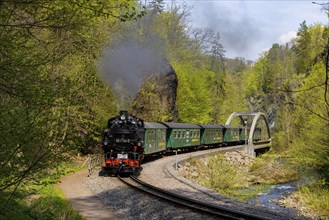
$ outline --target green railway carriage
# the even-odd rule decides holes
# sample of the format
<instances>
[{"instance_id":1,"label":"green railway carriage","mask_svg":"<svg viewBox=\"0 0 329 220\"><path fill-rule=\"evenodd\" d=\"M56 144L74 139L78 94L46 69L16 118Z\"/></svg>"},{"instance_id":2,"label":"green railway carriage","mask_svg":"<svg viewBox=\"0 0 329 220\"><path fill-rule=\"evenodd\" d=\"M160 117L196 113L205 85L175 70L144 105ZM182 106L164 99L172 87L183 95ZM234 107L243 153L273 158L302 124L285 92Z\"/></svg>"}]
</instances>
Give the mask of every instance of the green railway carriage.
<instances>
[{"instance_id":1,"label":"green railway carriage","mask_svg":"<svg viewBox=\"0 0 329 220\"><path fill-rule=\"evenodd\" d=\"M239 142L241 137L240 136L240 127L236 126L226 126L228 125L224 126L224 142L228 144L232 143Z\"/></svg>"},{"instance_id":2,"label":"green railway carriage","mask_svg":"<svg viewBox=\"0 0 329 220\"><path fill-rule=\"evenodd\" d=\"M144 140L144 153L145 155L149 155L161 152L165 152L166 150L166 135L167 127L164 125L160 123L152 122L144 122L145 133Z\"/></svg>"},{"instance_id":3,"label":"green railway carriage","mask_svg":"<svg viewBox=\"0 0 329 220\"><path fill-rule=\"evenodd\" d=\"M212 124L201 124L201 144L206 146L215 145L219 145L223 144L224 136L224 128L222 125Z\"/></svg>"},{"instance_id":4,"label":"green railway carriage","mask_svg":"<svg viewBox=\"0 0 329 220\"><path fill-rule=\"evenodd\" d=\"M200 145L200 135L201 127L197 125L193 124L181 123L161 123L167 126L167 149L170 150L175 150L181 148L186 148Z\"/></svg>"}]
</instances>

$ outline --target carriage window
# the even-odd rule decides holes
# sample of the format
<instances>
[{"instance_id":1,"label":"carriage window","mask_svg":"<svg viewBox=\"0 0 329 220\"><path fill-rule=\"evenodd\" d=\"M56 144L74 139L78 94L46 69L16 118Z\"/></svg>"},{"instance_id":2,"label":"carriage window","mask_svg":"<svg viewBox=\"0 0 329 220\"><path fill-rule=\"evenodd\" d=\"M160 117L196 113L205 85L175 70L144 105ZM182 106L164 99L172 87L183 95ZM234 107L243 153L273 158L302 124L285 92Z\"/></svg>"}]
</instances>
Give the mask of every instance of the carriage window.
<instances>
[{"instance_id":1,"label":"carriage window","mask_svg":"<svg viewBox=\"0 0 329 220\"><path fill-rule=\"evenodd\" d=\"M149 133L149 142L153 142L154 140L154 136L155 132L152 130L150 130Z\"/></svg>"},{"instance_id":2,"label":"carriage window","mask_svg":"<svg viewBox=\"0 0 329 220\"><path fill-rule=\"evenodd\" d=\"M148 140L150 141L152 136L151 135L151 131L148 131Z\"/></svg>"},{"instance_id":3,"label":"carriage window","mask_svg":"<svg viewBox=\"0 0 329 220\"><path fill-rule=\"evenodd\" d=\"M185 131L182 131L182 138L185 138Z\"/></svg>"},{"instance_id":4,"label":"carriage window","mask_svg":"<svg viewBox=\"0 0 329 220\"><path fill-rule=\"evenodd\" d=\"M155 137L156 133L154 129L152 132L153 137L153 141L155 141L156 137L156 135Z\"/></svg>"},{"instance_id":5,"label":"carriage window","mask_svg":"<svg viewBox=\"0 0 329 220\"><path fill-rule=\"evenodd\" d=\"M178 138L181 138L181 133L182 132L178 131Z\"/></svg>"},{"instance_id":6,"label":"carriage window","mask_svg":"<svg viewBox=\"0 0 329 220\"><path fill-rule=\"evenodd\" d=\"M162 140L163 138L163 131L161 129L157 129L157 139Z\"/></svg>"},{"instance_id":7,"label":"carriage window","mask_svg":"<svg viewBox=\"0 0 329 220\"><path fill-rule=\"evenodd\" d=\"M174 139L178 138L177 137L177 132L175 130L173 133Z\"/></svg>"}]
</instances>

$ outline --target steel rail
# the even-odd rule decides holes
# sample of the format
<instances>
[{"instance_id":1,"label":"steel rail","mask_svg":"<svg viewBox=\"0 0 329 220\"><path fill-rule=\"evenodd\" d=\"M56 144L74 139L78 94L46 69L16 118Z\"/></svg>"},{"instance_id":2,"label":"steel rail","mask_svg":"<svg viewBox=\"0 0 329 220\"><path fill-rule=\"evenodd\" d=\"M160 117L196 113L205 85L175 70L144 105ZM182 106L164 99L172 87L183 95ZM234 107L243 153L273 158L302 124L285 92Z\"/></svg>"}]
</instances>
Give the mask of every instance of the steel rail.
<instances>
[{"instance_id":1,"label":"steel rail","mask_svg":"<svg viewBox=\"0 0 329 220\"><path fill-rule=\"evenodd\" d=\"M196 210L209 214L224 218L225 219L245 219L266 220L270 219L260 216L231 209L217 205L211 204L193 199L174 193L167 191L144 182L140 180L134 176L130 176L130 180L136 183L140 184L137 186L125 178L118 176L121 181L130 186L146 193L168 201L174 203Z\"/></svg>"}]
</instances>

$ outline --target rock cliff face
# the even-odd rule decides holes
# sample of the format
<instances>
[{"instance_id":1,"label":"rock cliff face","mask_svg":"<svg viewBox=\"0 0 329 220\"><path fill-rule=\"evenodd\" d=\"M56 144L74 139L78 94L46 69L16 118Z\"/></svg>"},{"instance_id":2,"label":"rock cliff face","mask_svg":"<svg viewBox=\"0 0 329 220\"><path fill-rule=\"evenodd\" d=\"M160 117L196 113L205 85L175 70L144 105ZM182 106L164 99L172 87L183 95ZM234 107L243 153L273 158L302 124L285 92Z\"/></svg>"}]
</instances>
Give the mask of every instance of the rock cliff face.
<instances>
[{"instance_id":1,"label":"rock cliff face","mask_svg":"<svg viewBox=\"0 0 329 220\"><path fill-rule=\"evenodd\" d=\"M176 74L172 66L167 62L165 64L164 73L152 74L148 76L144 79L144 83L137 96L133 101L132 106L130 112L136 116L143 119L145 121L164 121L169 122L176 121L178 117L178 113L176 107L176 100L178 83L178 79Z\"/></svg>"}]
</instances>

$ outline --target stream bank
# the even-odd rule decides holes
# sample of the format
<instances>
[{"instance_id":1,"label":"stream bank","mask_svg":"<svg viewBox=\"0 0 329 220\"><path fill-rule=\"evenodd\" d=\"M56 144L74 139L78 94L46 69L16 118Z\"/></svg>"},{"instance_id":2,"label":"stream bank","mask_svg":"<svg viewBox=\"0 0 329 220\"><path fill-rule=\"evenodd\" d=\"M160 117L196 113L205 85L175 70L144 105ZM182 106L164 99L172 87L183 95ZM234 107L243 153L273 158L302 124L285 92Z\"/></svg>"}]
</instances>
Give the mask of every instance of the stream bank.
<instances>
[{"instance_id":1,"label":"stream bank","mask_svg":"<svg viewBox=\"0 0 329 220\"><path fill-rule=\"evenodd\" d=\"M285 173L289 173L287 170L281 171L282 166L275 161L265 165L269 167L261 166L261 172L268 172L258 175L258 172L251 172L252 168L255 169L254 163L255 164L260 162L243 151L235 151L222 154L222 156L214 155L203 158L192 158L179 164L179 170L181 175L203 186L214 190L232 199L246 202L251 204L264 206L277 211L283 211L297 214L298 210L285 207L296 207L296 204L288 204L296 200L285 200L285 198L291 198L288 196L298 188L298 182L294 181L286 183L272 184L268 184L271 175L279 175L282 183ZM293 180L290 173L288 175L287 180ZM261 165L257 164L256 167Z\"/></svg>"}]
</instances>

